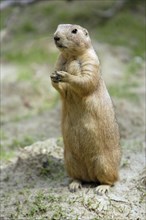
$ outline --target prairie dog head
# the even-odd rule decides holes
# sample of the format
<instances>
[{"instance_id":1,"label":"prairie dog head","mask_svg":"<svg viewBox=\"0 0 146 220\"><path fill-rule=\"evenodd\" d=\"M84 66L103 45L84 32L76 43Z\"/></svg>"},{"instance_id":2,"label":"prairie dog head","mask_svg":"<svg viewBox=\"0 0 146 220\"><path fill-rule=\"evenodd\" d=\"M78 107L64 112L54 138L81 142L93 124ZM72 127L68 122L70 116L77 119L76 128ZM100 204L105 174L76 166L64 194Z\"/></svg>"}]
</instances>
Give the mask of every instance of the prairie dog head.
<instances>
[{"instance_id":1,"label":"prairie dog head","mask_svg":"<svg viewBox=\"0 0 146 220\"><path fill-rule=\"evenodd\" d=\"M72 52L76 52L80 53L85 50L91 47L91 41L87 30L84 28L78 25L66 24L59 24L56 31L54 34L54 40L56 45L59 50L65 53Z\"/></svg>"}]
</instances>

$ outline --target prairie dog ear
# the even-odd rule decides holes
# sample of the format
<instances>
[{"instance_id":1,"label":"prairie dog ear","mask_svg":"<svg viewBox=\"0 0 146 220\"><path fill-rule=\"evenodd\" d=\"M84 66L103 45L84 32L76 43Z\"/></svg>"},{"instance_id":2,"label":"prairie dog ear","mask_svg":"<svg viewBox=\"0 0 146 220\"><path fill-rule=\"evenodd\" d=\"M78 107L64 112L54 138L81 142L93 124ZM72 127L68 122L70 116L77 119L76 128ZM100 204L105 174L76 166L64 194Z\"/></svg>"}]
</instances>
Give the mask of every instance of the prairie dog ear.
<instances>
[{"instance_id":1,"label":"prairie dog ear","mask_svg":"<svg viewBox=\"0 0 146 220\"><path fill-rule=\"evenodd\" d=\"M83 31L84 32L86 36L88 36L88 32L87 29L84 28Z\"/></svg>"}]
</instances>

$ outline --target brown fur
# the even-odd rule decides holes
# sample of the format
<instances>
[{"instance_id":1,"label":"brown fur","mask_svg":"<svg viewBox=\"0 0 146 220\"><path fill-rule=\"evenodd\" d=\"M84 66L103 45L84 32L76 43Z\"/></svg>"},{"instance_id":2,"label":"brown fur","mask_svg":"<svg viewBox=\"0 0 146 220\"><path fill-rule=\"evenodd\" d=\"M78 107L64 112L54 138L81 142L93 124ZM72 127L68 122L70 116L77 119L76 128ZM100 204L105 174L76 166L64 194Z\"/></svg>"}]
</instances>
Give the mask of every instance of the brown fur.
<instances>
[{"instance_id":1,"label":"brown fur","mask_svg":"<svg viewBox=\"0 0 146 220\"><path fill-rule=\"evenodd\" d=\"M92 46L90 38L87 30L77 25L59 25L54 35L60 39L56 42L56 46L60 49L61 53L58 59L55 70L56 72L51 75L52 84L59 92L61 94L63 106L62 115L62 130L64 142L64 152L65 164L68 175L75 180L99 182L102 184L113 185L118 179L118 172L120 160L120 155L119 132L111 99L109 95L104 82L100 73L99 63L98 58ZM73 29L77 29L77 33L72 33Z\"/></svg>"}]
</instances>

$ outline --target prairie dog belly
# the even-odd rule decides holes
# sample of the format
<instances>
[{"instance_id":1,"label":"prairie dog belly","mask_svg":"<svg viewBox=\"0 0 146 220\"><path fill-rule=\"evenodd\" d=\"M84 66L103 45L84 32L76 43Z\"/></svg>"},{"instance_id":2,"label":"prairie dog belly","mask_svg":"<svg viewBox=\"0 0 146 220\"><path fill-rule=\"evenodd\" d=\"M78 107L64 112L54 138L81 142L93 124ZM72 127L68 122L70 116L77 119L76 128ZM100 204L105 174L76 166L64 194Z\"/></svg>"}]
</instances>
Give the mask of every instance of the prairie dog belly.
<instances>
[{"instance_id":1,"label":"prairie dog belly","mask_svg":"<svg viewBox=\"0 0 146 220\"><path fill-rule=\"evenodd\" d=\"M89 112L87 107L84 105L80 104L74 104L67 106L63 107L66 108L64 112L65 113L63 118L62 125L64 139L67 144L65 144L67 148L73 152L74 151L79 155L81 155L86 154L86 150L89 151L92 144L92 149L97 148L98 140L97 141L97 136L99 131L98 128L98 123L96 119L95 121L95 116L98 112L92 112L94 113ZM79 101L82 102L82 100Z\"/></svg>"},{"instance_id":2,"label":"prairie dog belly","mask_svg":"<svg viewBox=\"0 0 146 220\"><path fill-rule=\"evenodd\" d=\"M74 75L79 75L80 71L81 73L81 69L80 62L78 60L74 60L66 64L66 71L71 74Z\"/></svg>"},{"instance_id":3,"label":"prairie dog belly","mask_svg":"<svg viewBox=\"0 0 146 220\"><path fill-rule=\"evenodd\" d=\"M63 133L65 150L64 152L65 164L67 171L69 175L70 176L77 179L81 179L88 182L89 181L97 181L97 177L96 177L94 169L95 169L94 164L96 160L99 148L99 144L97 137L97 130L96 126L92 122L91 117L85 124L84 119L84 118L77 119L76 122L72 122L66 118L65 125L67 122L68 126L64 126Z\"/></svg>"},{"instance_id":4,"label":"prairie dog belly","mask_svg":"<svg viewBox=\"0 0 146 220\"><path fill-rule=\"evenodd\" d=\"M72 103L68 104L67 102L66 107L64 110L64 115L62 124L63 126L63 134L65 149L65 160L66 168L68 171L69 175L75 178L79 178L86 181L97 181L97 176L96 172L99 170L95 166L95 162L107 152L108 156L112 158L113 151L113 147L115 144L114 137L115 135L114 130L115 130L112 126L112 122L114 119L114 115L111 111L110 116L106 113L110 111L103 101L102 106L100 101L103 97L98 97L97 93L83 99L79 99L75 103L72 98ZM110 151L105 149L108 144L111 145ZM110 102L108 95L106 100L104 96L106 103ZM101 112L103 112L104 117L103 118ZM111 139L112 143L109 143Z\"/></svg>"}]
</instances>

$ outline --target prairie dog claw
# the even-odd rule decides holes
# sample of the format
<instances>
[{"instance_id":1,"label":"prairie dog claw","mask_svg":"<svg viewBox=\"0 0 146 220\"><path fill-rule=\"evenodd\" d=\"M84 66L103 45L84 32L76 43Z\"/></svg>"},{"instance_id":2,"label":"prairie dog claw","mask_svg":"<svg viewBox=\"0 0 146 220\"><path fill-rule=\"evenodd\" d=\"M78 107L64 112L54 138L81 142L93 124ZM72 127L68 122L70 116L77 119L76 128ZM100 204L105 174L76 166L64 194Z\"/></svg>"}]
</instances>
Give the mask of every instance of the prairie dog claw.
<instances>
[{"instance_id":1,"label":"prairie dog claw","mask_svg":"<svg viewBox=\"0 0 146 220\"><path fill-rule=\"evenodd\" d=\"M81 182L77 180L73 180L69 185L69 190L72 192L76 192L77 190L82 188Z\"/></svg>"}]
</instances>

